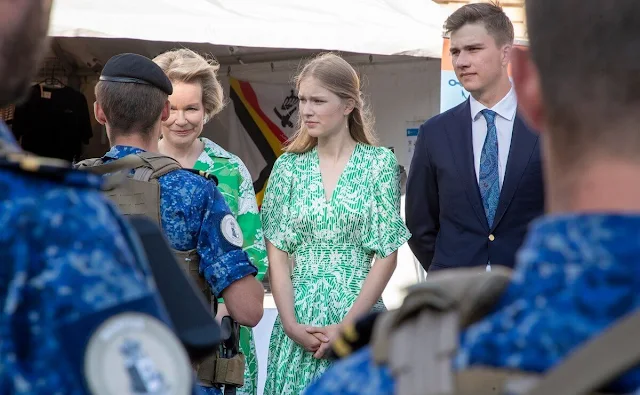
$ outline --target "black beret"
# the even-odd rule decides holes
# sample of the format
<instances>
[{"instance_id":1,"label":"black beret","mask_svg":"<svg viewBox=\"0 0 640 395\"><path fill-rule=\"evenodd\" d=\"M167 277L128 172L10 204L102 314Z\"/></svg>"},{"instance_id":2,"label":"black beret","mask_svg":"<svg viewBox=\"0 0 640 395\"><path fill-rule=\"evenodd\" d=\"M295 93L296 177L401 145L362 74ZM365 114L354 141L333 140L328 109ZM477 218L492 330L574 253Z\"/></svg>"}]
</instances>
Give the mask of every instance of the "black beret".
<instances>
[{"instance_id":1,"label":"black beret","mask_svg":"<svg viewBox=\"0 0 640 395\"><path fill-rule=\"evenodd\" d=\"M131 53L125 53L114 56L105 64L100 77L100 81L104 81L124 83L132 83L150 85L156 87L171 96L173 89L170 80L159 66L147 57Z\"/></svg>"}]
</instances>

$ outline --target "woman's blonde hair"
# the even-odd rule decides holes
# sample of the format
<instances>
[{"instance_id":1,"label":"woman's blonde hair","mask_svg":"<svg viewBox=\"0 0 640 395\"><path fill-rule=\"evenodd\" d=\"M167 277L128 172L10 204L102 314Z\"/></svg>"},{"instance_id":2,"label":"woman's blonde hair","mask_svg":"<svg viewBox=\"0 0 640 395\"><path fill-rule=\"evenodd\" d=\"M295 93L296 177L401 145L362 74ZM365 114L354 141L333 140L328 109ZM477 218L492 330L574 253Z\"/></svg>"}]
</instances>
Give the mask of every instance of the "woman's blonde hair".
<instances>
[{"instance_id":1,"label":"woman's blonde hair","mask_svg":"<svg viewBox=\"0 0 640 395\"><path fill-rule=\"evenodd\" d=\"M183 48L165 52L154 58L153 61L160 66L168 77L173 82L181 82L190 83L199 82L202 87L202 100L205 112L205 122L209 120L223 109L225 105L223 88L217 78L217 73L220 66L213 58L208 59L189 49Z\"/></svg>"},{"instance_id":2,"label":"woman's blonde hair","mask_svg":"<svg viewBox=\"0 0 640 395\"><path fill-rule=\"evenodd\" d=\"M331 53L326 53L318 56L306 64L300 73L295 77L294 82L298 91L302 80L311 77L319 81L325 88L343 99L350 99L354 101L354 108L348 117L348 127L351 136L355 141L369 145L376 145L377 141L373 129L373 119L364 103L361 91L359 76L352 66L338 55ZM297 130L290 140L286 143L285 152L303 153L308 151L317 145L317 139L309 135L302 116L299 116Z\"/></svg>"}]
</instances>

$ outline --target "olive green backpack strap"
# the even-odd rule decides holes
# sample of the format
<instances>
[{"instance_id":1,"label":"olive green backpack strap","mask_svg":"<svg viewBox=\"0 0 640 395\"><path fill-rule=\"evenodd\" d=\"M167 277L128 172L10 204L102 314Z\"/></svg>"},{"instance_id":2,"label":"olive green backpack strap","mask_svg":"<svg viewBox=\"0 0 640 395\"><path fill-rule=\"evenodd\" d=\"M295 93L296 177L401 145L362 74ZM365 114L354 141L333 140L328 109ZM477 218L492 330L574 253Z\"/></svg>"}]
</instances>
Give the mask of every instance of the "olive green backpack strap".
<instances>
[{"instance_id":1,"label":"olive green backpack strap","mask_svg":"<svg viewBox=\"0 0 640 395\"><path fill-rule=\"evenodd\" d=\"M134 155L127 155L129 156L106 163L103 162L101 158L86 159L75 164L74 167L80 170L85 170L98 175L104 175L121 171L133 169L144 164L142 160Z\"/></svg>"},{"instance_id":2,"label":"olive green backpack strap","mask_svg":"<svg viewBox=\"0 0 640 395\"><path fill-rule=\"evenodd\" d=\"M396 382L396 395L457 395L456 374L453 370L453 359L459 346L458 341L460 331L482 318L491 311L509 284L511 273L509 269L498 266L490 272L480 271L476 268L455 269L442 271L428 277L427 281L411 287L401 307L382 315L376 320L372 337L372 351L375 362L381 364L387 364Z\"/></svg>"},{"instance_id":3,"label":"olive green backpack strap","mask_svg":"<svg viewBox=\"0 0 640 395\"><path fill-rule=\"evenodd\" d=\"M122 182L131 170L134 170L133 179L139 181L148 182L156 179L172 171L181 169L180 164L175 160L167 156L159 154L147 152L140 152L142 153L128 155L119 159L105 163L100 158L88 159L79 162L75 165L76 169L89 171L95 174L102 175L110 174L113 175L106 179L103 189L108 191L113 189Z\"/></svg>"},{"instance_id":4,"label":"olive green backpack strap","mask_svg":"<svg viewBox=\"0 0 640 395\"><path fill-rule=\"evenodd\" d=\"M131 155L121 159L108 163L104 163L101 158L96 158L86 159L75 164L73 167L78 170L90 172L97 175L103 176L103 184L101 188L104 191L111 191L121 184L128 174L134 167L139 165L141 162ZM105 175L110 174L109 177Z\"/></svg>"},{"instance_id":5,"label":"olive green backpack strap","mask_svg":"<svg viewBox=\"0 0 640 395\"><path fill-rule=\"evenodd\" d=\"M102 159L100 158L92 158L90 159L86 159L76 163L72 166L76 169L81 170L88 171L95 174L102 175L99 171L95 170L94 169L103 164Z\"/></svg>"},{"instance_id":6,"label":"olive green backpack strap","mask_svg":"<svg viewBox=\"0 0 640 395\"><path fill-rule=\"evenodd\" d=\"M148 181L156 179L173 171L182 169L182 166L174 159L161 154L148 152L142 152L135 155L142 163L134 169L136 169L134 174L133 179L143 181Z\"/></svg>"}]
</instances>

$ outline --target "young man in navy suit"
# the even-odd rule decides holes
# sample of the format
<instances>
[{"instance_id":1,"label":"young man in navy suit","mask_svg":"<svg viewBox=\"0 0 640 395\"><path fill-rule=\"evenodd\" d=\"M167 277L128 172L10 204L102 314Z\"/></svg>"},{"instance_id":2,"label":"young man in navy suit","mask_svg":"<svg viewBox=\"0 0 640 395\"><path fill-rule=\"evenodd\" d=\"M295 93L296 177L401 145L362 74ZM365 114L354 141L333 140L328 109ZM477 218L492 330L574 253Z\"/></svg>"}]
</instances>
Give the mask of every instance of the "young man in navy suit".
<instances>
[{"instance_id":1,"label":"young man in navy suit","mask_svg":"<svg viewBox=\"0 0 640 395\"><path fill-rule=\"evenodd\" d=\"M407 181L406 214L407 224L413 236L409 242L410 248L427 271L456 267L478 266L490 270L492 264L513 267L516 251L523 241L529 222L543 213L544 199L538 138L517 113L517 100L508 75L509 58L514 39L513 25L500 7L489 3L477 3L464 6L452 14L445 23L446 33L450 35L450 51L456 76L471 96L466 102L432 118L421 126Z\"/></svg>"}]
</instances>

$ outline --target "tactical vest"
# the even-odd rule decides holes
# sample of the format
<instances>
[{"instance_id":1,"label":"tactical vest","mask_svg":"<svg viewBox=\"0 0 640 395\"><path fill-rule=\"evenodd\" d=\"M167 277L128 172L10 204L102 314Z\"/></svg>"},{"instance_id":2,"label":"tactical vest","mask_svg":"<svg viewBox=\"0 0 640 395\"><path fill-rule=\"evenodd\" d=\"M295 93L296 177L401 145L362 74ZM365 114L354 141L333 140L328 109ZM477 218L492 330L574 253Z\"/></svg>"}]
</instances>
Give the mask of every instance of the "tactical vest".
<instances>
[{"instance_id":1,"label":"tactical vest","mask_svg":"<svg viewBox=\"0 0 640 395\"><path fill-rule=\"evenodd\" d=\"M157 178L183 168L177 161L169 157L159 154L147 152L142 152L105 163L99 158L83 160L75 165L78 170L85 170L100 175L113 174L105 180L104 192L112 201L116 203L124 215L143 215L151 219L161 228L160 203L160 187ZM180 251L174 249L173 251L180 264L187 272L202 292L206 300L215 312L215 299L207 282L199 273L200 258L195 249ZM127 175L132 169L134 173L132 176Z\"/></svg>"},{"instance_id":2,"label":"tactical vest","mask_svg":"<svg viewBox=\"0 0 640 395\"><path fill-rule=\"evenodd\" d=\"M105 181L103 188L105 194L117 204L123 214L128 215L143 215L151 219L161 228L159 177L180 169L193 172L209 179L215 178L207 173L190 169L184 169L175 159L159 154L147 152L136 153L110 162L104 163L100 158L83 160L75 165L76 168L101 175L112 174ZM207 387L224 385L230 387L242 386L244 382L244 373L245 357L240 353L230 358L224 358L218 352L199 363L194 363L193 367L196 372L200 384ZM210 288L204 277L199 274L199 268L200 258L195 249L185 251L172 250L180 264L187 272L204 295L215 316L217 309L217 299L213 296ZM133 170L133 176L128 174Z\"/></svg>"},{"instance_id":3,"label":"tactical vest","mask_svg":"<svg viewBox=\"0 0 640 395\"><path fill-rule=\"evenodd\" d=\"M496 267L490 272L479 273L476 268L453 269L430 274L426 282L413 286L399 309L385 313L376 320L371 341L373 357L376 363L387 364L395 380L395 395L607 395L596 391L631 368L640 363L640 344L637 340L637 335L640 331L640 312L632 313L620 320L606 331L580 347L557 366L543 375L502 368L476 367L458 371L453 370L453 359L456 355L460 332L481 319L491 311L508 285L511 277L511 269Z\"/></svg>"}]
</instances>

